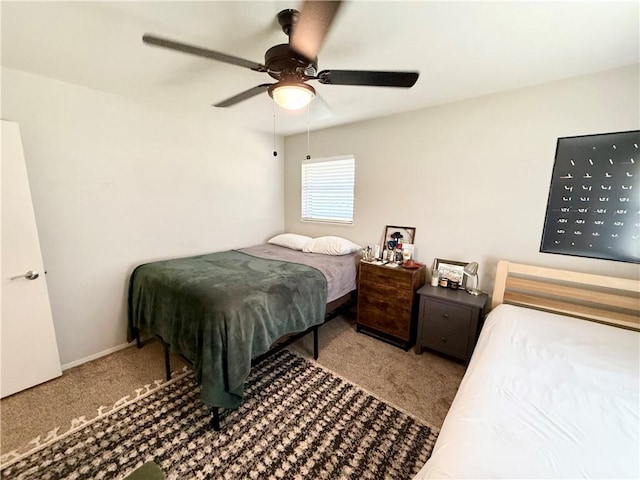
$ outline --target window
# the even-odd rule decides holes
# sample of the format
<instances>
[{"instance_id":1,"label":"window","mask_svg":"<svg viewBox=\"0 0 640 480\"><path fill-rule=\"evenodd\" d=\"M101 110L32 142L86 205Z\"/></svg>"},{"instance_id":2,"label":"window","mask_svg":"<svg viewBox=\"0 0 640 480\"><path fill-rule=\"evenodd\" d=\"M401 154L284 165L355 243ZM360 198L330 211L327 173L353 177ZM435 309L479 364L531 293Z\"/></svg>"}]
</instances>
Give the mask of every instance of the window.
<instances>
[{"instance_id":1,"label":"window","mask_svg":"<svg viewBox=\"0 0 640 480\"><path fill-rule=\"evenodd\" d=\"M313 221L352 224L353 220L355 168L355 159L353 155L319 159L305 160L302 164L302 221Z\"/></svg>"}]
</instances>

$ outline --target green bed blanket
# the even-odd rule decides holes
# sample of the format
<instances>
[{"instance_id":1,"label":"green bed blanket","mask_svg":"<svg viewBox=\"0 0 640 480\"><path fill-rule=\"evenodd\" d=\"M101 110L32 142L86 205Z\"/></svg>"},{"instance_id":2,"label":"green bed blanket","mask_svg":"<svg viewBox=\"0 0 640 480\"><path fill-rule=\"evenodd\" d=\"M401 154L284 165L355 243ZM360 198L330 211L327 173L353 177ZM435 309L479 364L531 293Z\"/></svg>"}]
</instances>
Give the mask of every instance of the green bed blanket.
<instances>
[{"instance_id":1,"label":"green bed blanket","mask_svg":"<svg viewBox=\"0 0 640 480\"><path fill-rule=\"evenodd\" d=\"M268 351L275 340L289 333L300 332L324 321L327 293L327 283L323 274L315 268L300 264L260 258L233 250L191 257L155 262L138 266L133 272L130 279L128 304L130 341L137 330L159 336L170 345L171 351L181 354L192 362L196 379L202 386L202 401L212 407L236 408L242 402L244 385L251 369L251 359Z\"/></svg>"}]
</instances>

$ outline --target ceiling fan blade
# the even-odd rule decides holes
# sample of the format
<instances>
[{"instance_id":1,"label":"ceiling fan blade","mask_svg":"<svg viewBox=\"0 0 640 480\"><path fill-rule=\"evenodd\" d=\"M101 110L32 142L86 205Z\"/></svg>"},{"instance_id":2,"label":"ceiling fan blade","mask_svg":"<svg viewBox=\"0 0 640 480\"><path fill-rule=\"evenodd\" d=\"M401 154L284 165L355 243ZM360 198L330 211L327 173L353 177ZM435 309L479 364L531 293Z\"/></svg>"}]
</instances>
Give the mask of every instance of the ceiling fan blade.
<instances>
[{"instance_id":1,"label":"ceiling fan blade","mask_svg":"<svg viewBox=\"0 0 640 480\"><path fill-rule=\"evenodd\" d=\"M237 57L212 50L199 47L156 36L149 34L144 34L142 39L144 43L152 45L182 52L223 62L261 72L265 72L268 70L264 65Z\"/></svg>"},{"instance_id":2,"label":"ceiling fan blade","mask_svg":"<svg viewBox=\"0 0 640 480\"><path fill-rule=\"evenodd\" d=\"M225 100L213 105L213 106L218 107L227 107L232 106L242 101L246 100L263 92L266 91L271 84L261 84L238 94Z\"/></svg>"},{"instance_id":3,"label":"ceiling fan blade","mask_svg":"<svg viewBox=\"0 0 640 480\"><path fill-rule=\"evenodd\" d=\"M310 105L310 112L312 116L313 120L322 120L330 118L334 116L334 112L321 94L317 94L313 100Z\"/></svg>"},{"instance_id":4,"label":"ceiling fan blade","mask_svg":"<svg viewBox=\"0 0 640 480\"><path fill-rule=\"evenodd\" d=\"M333 22L342 1L326 0L328 1L306 0L302 6L299 18L294 27L290 39L290 47L308 59L314 59L317 55Z\"/></svg>"},{"instance_id":5,"label":"ceiling fan blade","mask_svg":"<svg viewBox=\"0 0 640 480\"><path fill-rule=\"evenodd\" d=\"M316 77L320 83L326 84L343 85L358 85L373 86L396 87L410 88L415 84L419 76L419 72L375 71L341 70L326 70L319 73Z\"/></svg>"}]
</instances>

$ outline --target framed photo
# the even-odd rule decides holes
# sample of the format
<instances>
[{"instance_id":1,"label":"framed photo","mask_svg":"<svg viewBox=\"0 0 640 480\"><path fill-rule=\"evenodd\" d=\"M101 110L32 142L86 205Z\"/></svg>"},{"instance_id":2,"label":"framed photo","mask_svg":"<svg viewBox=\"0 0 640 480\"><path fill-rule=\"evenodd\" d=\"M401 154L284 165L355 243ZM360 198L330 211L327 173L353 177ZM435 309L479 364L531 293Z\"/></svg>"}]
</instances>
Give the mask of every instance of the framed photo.
<instances>
[{"instance_id":1,"label":"framed photo","mask_svg":"<svg viewBox=\"0 0 640 480\"><path fill-rule=\"evenodd\" d=\"M405 243L413 245L414 244L416 227L386 226L382 244L381 248L389 248L389 242L393 242L394 246L400 243L404 244Z\"/></svg>"},{"instance_id":2,"label":"framed photo","mask_svg":"<svg viewBox=\"0 0 640 480\"><path fill-rule=\"evenodd\" d=\"M448 278L458 278L460 282L460 287L464 289L466 286L466 282L467 276L463 272L468 262L462 262L443 259L435 258L435 268L438 273L439 277L444 276Z\"/></svg>"}]
</instances>

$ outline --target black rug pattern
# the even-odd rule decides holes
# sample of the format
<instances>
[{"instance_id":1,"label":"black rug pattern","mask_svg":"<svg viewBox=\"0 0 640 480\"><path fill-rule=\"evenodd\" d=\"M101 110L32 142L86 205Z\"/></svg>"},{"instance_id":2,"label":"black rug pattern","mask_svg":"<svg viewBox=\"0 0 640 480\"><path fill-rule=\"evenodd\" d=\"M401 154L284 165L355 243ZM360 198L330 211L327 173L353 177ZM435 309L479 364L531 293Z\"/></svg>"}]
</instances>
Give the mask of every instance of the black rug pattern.
<instances>
[{"instance_id":1,"label":"black rug pattern","mask_svg":"<svg viewBox=\"0 0 640 480\"><path fill-rule=\"evenodd\" d=\"M199 388L189 373L159 388L147 396L113 411L107 415L23 458L11 463L0 472L3 479L109 479L122 478L147 461L154 460L169 479L412 479L430 455L438 433L435 429L389 405L321 367L284 349L266 359L252 370L246 386L246 399L236 411L221 411L221 432L215 432L210 425L211 412L200 400Z\"/></svg>"}]
</instances>

